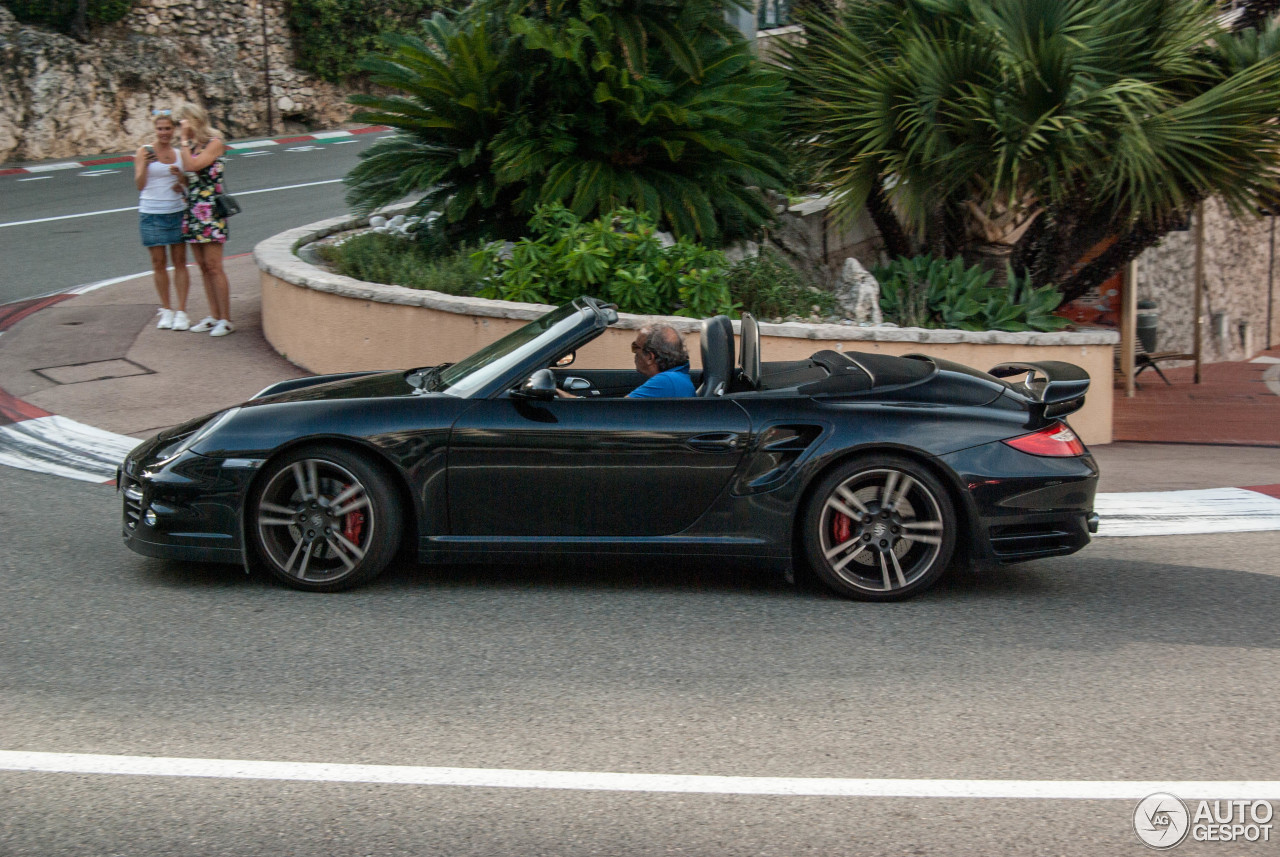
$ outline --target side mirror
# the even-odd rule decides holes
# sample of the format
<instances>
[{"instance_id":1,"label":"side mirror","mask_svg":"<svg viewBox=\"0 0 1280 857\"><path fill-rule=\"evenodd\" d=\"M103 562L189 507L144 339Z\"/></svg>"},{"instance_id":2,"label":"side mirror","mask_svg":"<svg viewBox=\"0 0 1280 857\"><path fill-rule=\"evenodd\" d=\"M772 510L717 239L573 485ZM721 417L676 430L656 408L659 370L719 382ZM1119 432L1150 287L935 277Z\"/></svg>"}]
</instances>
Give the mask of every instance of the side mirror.
<instances>
[{"instance_id":1,"label":"side mirror","mask_svg":"<svg viewBox=\"0 0 1280 857\"><path fill-rule=\"evenodd\" d=\"M576 350L563 356L553 364L557 368L563 368L572 365L576 359Z\"/></svg>"},{"instance_id":2,"label":"side mirror","mask_svg":"<svg viewBox=\"0 0 1280 857\"><path fill-rule=\"evenodd\" d=\"M556 396L556 380L550 369L541 369L534 373L519 387L511 391L512 398L536 400L553 400Z\"/></svg>"}]
</instances>

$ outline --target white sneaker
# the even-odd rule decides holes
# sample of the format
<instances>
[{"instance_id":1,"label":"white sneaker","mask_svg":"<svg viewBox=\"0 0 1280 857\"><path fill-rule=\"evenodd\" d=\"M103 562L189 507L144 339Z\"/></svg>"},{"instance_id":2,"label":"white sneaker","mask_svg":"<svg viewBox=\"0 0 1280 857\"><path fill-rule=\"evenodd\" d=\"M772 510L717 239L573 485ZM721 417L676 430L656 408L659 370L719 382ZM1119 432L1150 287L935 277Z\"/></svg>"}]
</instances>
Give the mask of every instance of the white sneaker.
<instances>
[{"instance_id":1,"label":"white sneaker","mask_svg":"<svg viewBox=\"0 0 1280 857\"><path fill-rule=\"evenodd\" d=\"M163 330L172 329L175 315L174 311L162 307L159 311L159 320L157 324L157 328Z\"/></svg>"},{"instance_id":2,"label":"white sneaker","mask_svg":"<svg viewBox=\"0 0 1280 857\"><path fill-rule=\"evenodd\" d=\"M234 327L229 320L219 320L210 332L210 336L215 337L219 337L227 335L234 331Z\"/></svg>"},{"instance_id":3,"label":"white sneaker","mask_svg":"<svg viewBox=\"0 0 1280 857\"><path fill-rule=\"evenodd\" d=\"M207 332L214 328L217 324L218 320L212 317L206 317L199 322L189 328L190 331L195 332Z\"/></svg>"},{"instance_id":4,"label":"white sneaker","mask_svg":"<svg viewBox=\"0 0 1280 857\"><path fill-rule=\"evenodd\" d=\"M172 324L172 329L176 331L187 331L190 327L190 321L187 315L184 311L179 310L174 312Z\"/></svg>"}]
</instances>

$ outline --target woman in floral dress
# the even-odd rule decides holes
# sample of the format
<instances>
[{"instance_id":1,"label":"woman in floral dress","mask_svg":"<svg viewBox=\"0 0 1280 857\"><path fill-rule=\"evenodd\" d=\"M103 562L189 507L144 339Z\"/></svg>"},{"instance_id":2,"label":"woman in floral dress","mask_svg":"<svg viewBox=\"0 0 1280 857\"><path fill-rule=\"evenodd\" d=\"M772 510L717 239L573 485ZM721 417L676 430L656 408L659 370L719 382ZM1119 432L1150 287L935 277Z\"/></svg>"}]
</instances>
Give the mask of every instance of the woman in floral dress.
<instances>
[{"instance_id":1,"label":"woman in floral dress","mask_svg":"<svg viewBox=\"0 0 1280 857\"><path fill-rule=\"evenodd\" d=\"M187 104L177 110L181 140L179 151L184 170L191 174L188 190L187 206L182 225L184 239L191 247L200 270L210 315L191 327L194 332L208 332L215 337L225 336L235 330L229 318L229 285L223 266L223 247L228 237L227 221L215 213L214 196L223 192L225 142L209 126L208 115L202 107Z\"/></svg>"}]
</instances>

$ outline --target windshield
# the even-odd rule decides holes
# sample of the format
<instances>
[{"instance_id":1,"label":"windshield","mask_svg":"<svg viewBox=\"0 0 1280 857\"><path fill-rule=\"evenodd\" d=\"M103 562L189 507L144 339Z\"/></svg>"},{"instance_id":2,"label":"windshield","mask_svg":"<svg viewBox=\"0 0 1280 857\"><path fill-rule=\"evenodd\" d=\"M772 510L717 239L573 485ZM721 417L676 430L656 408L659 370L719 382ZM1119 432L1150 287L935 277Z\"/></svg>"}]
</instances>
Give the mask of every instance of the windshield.
<instances>
[{"instance_id":1,"label":"windshield","mask_svg":"<svg viewBox=\"0 0 1280 857\"><path fill-rule=\"evenodd\" d=\"M578 314L588 310L569 303L518 329L459 362L451 365L441 371L437 389L461 398L468 397L524 360L546 342L555 340L567 335L579 325Z\"/></svg>"}]
</instances>

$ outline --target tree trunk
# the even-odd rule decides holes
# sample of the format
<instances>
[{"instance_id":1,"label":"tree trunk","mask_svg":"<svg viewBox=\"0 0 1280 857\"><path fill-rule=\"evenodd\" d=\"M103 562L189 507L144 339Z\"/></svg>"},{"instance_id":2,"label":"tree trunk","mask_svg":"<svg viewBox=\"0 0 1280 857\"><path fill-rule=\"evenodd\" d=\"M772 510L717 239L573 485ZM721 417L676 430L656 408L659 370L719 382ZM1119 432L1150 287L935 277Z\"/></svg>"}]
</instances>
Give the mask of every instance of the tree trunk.
<instances>
[{"instance_id":1,"label":"tree trunk","mask_svg":"<svg viewBox=\"0 0 1280 857\"><path fill-rule=\"evenodd\" d=\"M1147 225L1141 225L1134 228L1060 285L1064 303L1071 301L1084 295L1088 290L1101 284L1144 251L1158 243L1169 230L1164 228Z\"/></svg>"},{"instance_id":2,"label":"tree trunk","mask_svg":"<svg viewBox=\"0 0 1280 857\"><path fill-rule=\"evenodd\" d=\"M89 42L88 15L88 0L77 0L75 12L70 25L71 33L72 37L82 42Z\"/></svg>"},{"instance_id":3,"label":"tree trunk","mask_svg":"<svg viewBox=\"0 0 1280 857\"><path fill-rule=\"evenodd\" d=\"M881 187L876 185L867 198L866 207L882 238L887 254L892 258L904 257L909 258L915 255L913 243L899 221Z\"/></svg>"}]
</instances>

